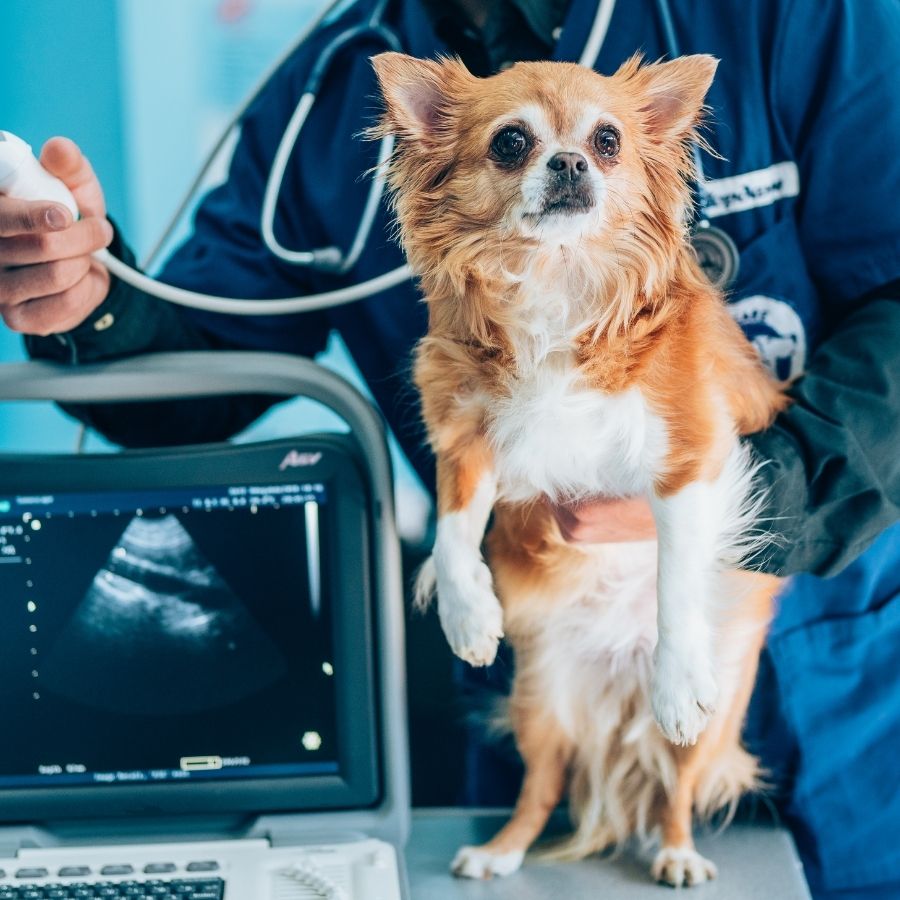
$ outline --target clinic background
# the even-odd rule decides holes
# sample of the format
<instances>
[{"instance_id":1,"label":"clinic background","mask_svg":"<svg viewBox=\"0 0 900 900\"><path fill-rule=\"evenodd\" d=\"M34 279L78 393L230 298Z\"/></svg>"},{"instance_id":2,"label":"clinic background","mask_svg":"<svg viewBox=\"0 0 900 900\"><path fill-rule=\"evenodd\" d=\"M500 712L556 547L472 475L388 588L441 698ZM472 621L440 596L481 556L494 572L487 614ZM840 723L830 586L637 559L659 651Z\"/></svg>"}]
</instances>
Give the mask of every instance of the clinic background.
<instances>
[{"instance_id":1,"label":"clinic background","mask_svg":"<svg viewBox=\"0 0 900 900\"><path fill-rule=\"evenodd\" d=\"M4 0L0 44L0 126L29 142L37 155L44 141L57 134L73 138L90 159L105 190L108 211L140 259L154 246L203 160L231 115L254 85L325 4L323 0L53 0ZM49 404L0 404L0 451L71 452L79 440L79 426ZM239 438L253 440L342 427L338 418L311 403L297 399L270 412ZM398 472L398 511L402 533L414 541L423 535L429 502L414 474L393 446ZM361 385L352 361L338 338L334 337L320 361ZM0 327L0 363L26 359L21 337ZM89 433L84 446L91 451L109 449L101 438ZM211 173L208 186L223 178L228 150ZM170 247L188 234L190 216L184 217Z\"/></svg>"}]
</instances>

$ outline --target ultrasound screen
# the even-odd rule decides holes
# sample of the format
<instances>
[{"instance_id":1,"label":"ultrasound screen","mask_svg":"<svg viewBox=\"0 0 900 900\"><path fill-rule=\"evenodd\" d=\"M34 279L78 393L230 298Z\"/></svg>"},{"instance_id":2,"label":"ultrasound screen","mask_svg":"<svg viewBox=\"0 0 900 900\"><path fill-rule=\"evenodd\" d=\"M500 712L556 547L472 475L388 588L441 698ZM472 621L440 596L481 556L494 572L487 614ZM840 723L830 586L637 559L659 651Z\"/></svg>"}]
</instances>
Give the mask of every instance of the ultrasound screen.
<instances>
[{"instance_id":1,"label":"ultrasound screen","mask_svg":"<svg viewBox=\"0 0 900 900\"><path fill-rule=\"evenodd\" d=\"M274 776L330 775L338 772L333 626L328 584L322 584L324 541L329 512L326 489L318 483L234 486L138 493L64 494L0 498L0 706L5 736L0 745L0 787L143 783Z\"/></svg>"}]
</instances>

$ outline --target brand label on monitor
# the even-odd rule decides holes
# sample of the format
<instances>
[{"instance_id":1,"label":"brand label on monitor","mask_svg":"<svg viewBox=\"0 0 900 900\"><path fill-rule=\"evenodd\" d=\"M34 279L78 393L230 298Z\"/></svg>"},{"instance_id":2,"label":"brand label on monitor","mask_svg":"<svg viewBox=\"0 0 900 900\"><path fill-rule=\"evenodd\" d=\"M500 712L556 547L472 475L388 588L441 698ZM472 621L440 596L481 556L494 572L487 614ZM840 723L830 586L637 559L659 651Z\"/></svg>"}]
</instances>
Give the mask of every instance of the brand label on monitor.
<instances>
[{"instance_id":1,"label":"brand label on monitor","mask_svg":"<svg viewBox=\"0 0 900 900\"><path fill-rule=\"evenodd\" d=\"M289 468L304 467L317 464L322 458L322 452L300 452L296 450L291 450L284 458L279 466L279 471L284 471Z\"/></svg>"}]
</instances>

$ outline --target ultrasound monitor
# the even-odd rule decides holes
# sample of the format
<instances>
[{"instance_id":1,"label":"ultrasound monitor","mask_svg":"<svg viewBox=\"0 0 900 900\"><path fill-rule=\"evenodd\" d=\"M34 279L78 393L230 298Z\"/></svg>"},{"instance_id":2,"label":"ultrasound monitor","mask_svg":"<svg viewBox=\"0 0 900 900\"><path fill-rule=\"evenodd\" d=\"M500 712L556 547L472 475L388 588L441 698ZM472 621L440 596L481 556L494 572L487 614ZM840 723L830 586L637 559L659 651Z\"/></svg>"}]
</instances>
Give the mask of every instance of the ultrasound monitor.
<instances>
[{"instance_id":1,"label":"ultrasound monitor","mask_svg":"<svg viewBox=\"0 0 900 900\"><path fill-rule=\"evenodd\" d=\"M372 677L371 602L367 588L368 544L363 483L350 455L335 441L306 439L302 454L289 442L205 450L201 466L191 450L70 459L63 465L29 459L0 484L0 701L6 737L0 745L0 817L116 814L138 807L146 813L333 809L376 804L380 789Z\"/></svg>"}]
</instances>

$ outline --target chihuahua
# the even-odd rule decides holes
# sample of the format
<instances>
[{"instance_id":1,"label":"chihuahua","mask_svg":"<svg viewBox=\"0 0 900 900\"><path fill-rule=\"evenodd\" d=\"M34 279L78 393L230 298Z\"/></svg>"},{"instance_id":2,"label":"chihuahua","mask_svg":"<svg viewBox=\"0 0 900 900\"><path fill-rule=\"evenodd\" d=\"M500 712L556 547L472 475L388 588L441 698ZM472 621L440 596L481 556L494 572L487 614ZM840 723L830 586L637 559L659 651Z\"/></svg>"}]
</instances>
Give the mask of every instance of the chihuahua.
<instances>
[{"instance_id":1,"label":"chihuahua","mask_svg":"<svg viewBox=\"0 0 900 900\"><path fill-rule=\"evenodd\" d=\"M462 848L451 865L456 875L481 878L514 872L567 789L575 832L555 853L570 859L620 846L633 836L661 841L651 872L657 880L680 887L713 878L716 867L694 850L691 821L730 808L758 782L758 763L740 744L741 729L778 582L739 567L760 544L754 464L739 437L767 427L787 400L727 311L722 297L702 274L689 243L692 153L717 60L699 55L648 65L633 57L609 78L568 63L520 63L488 79L475 78L456 60L427 61L389 52L373 59L387 106L376 134L397 137L387 173L405 251L428 303L429 329L416 348L414 372L431 446L436 454L438 523L433 553L417 580L417 600L425 605L435 589L440 620L453 652L476 667L491 664L504 634L515 648L516 672L507 712L527 773L510 822L486 846ZM564 540L550 507L600 496L648 498L658 541L576 546ZM493 525L481 554L491 512Z\"/></svg>"}]
</instances>

